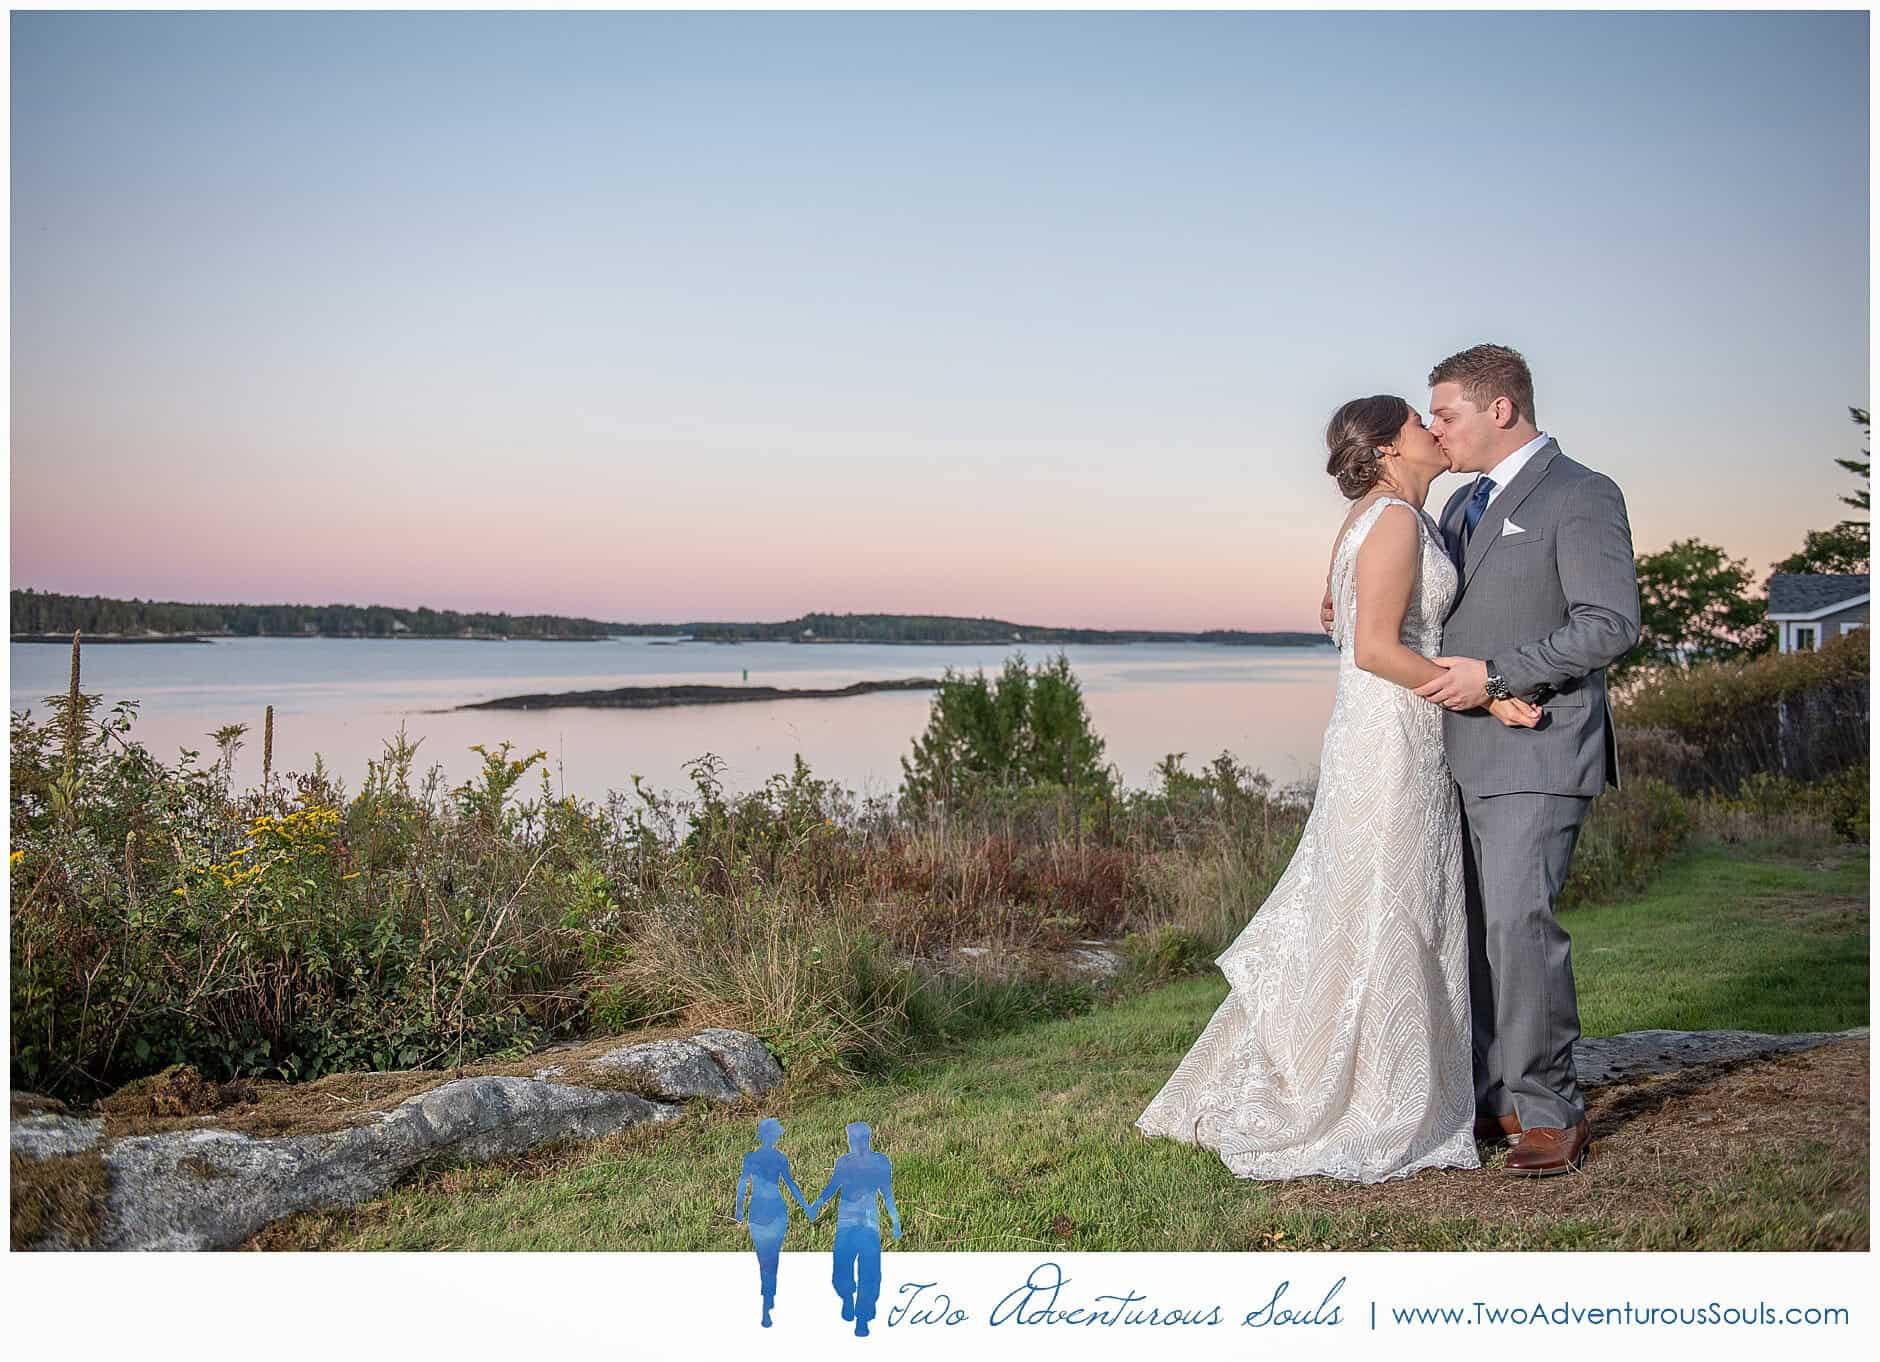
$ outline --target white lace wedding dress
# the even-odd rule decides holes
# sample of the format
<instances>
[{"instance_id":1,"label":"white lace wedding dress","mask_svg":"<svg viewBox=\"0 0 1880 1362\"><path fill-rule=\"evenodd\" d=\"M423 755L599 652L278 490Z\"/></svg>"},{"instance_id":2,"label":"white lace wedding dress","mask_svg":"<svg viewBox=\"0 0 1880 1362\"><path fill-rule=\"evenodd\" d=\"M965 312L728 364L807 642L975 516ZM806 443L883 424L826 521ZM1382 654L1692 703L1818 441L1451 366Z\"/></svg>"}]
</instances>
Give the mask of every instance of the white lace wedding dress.
<instances>
[{"instance_id":1,"label":"white lace wedding dress","mask_svg":"<svg viewBox=\"0 0 1880 1362\"><path fill-rule=\"evenodd\" d=\"M1387 496L1360 513L1335 551L1332 574L1335 631L1341 660L1333 712L1323 742L1318 790L1295 854L1265 903L1217 962L1231 990L1178 1068L1134 1124L1144 1133L1212 1147L1235 1175L1263 1180L1325 1175L1369 1184L1433 1167L1477 1168L1462 860L1457 796L1444 758L1439 707L1355 666L1352 649L1357 548L1388 505L1409 506L1420 526L1420 564L1400 638L1425 656L1439 655L1442 622L1457 587L1457 573L1433 521L1409 503Z\"/></svg>"}]
</instances>

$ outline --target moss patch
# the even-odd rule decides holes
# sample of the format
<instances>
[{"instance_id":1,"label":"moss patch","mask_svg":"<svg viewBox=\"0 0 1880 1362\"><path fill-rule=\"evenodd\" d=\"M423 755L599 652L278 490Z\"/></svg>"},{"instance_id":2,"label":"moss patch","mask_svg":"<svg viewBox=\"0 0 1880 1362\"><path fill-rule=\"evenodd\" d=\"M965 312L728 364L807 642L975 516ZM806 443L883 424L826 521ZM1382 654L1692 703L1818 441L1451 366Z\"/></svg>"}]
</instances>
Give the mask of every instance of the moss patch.
<instances>
[{"instance_id":1,"label":"moss patch","mask_svg":"<svg viewBox=\"0 0 1880 1362\"><path fill-rule=\"evenodd\" d=\"M36 1159L16 1153L11 1155L11 1249L22 1252L51 1237L59 1247L88 1248L95 1243L102 1223L109 1175L97 1151Z\"/></svg>"},{"instance_id":2,"label":"moss patch","mask_svg":"<svg viewBox=\"0 0 1880 1362\"><path fill-rule=\"evenodd\" d=\"M261 1138L332 1132L375 1122L403 1102L459 1078L489 1076L532 1077L539 1069L560 1067L544 1081L586 1088L627 1092L661 1102L642 1076L594 1066L592 1061L621 1046L689 1036L698 1028L665 1027L623 1036L611 1036L513 1059L481 1062L446 1070L405 1070L336 1074L304 1083L249 1078L216 1086L187 1066L179 1065L127 1084L95 1104L94 1113L105 1118L104 1139L185 1129L215 1128Z\"/></svg>"},{"instance_id":3,"label":"moss patch","mask_svg":"<svg viewBox=\"0 0 1880 1362\"><path fill-rule=\"evenodd\" d=\"M193 1154L184 1157L177 1162L178 1170L203 1181L217 1181L232 1178L235 1174L219 1167L200 1154Z\"/></svg>"},{"instance_id":4,"label":"moss patch","mask_svg":"<svg viewBox=\"0 0 1880 1362\"><path fill-rule=\"evenodd\" d=\"M174 1064L155 1074L131 1081L98 1102L97 1109L101 1115L125 1119L187 1117L212 1112L224 1103L218 1088L193 1067L185 1064Z\"/></svg>"}]
</instances>

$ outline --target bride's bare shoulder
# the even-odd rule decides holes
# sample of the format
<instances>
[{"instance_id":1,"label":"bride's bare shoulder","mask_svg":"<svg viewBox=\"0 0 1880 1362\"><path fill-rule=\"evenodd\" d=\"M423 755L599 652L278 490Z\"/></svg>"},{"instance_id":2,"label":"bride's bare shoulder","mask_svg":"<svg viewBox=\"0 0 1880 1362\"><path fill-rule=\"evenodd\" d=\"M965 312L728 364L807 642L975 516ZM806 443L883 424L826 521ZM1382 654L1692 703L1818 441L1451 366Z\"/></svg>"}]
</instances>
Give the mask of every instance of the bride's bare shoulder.
<instances>
[{"instance_id":1,"label":"bride's bare shoulder","mask_svg":"<svg viewBox=\"0 0 1880 1362\"><path fill-rule=\"evenodd\" d=\"M1408 507L1400 498L1381 493L1373 493L1353 503L1334 538L1332 554L1335 560L1351 531L1366 515L1370 510L1381 502L1387 502ZM1406 527L1414 524L1414 512L1401 516L1393 516L1388 509L1377 515L1372 532L1388 522L1402 521ZM1387 537L1396 534L1396 530L1386 531ZM1366 539L1371 538L1368 531Z\"/></svg>"},{"instance_id":2,"label":"bride's bare shoulder","mask_svg":"<svg viewBox=\"0 0 1880 1362\"><path fill-rule=\"evenodd\" d=\"M1419 531L1414 509L1400 503L1400 499L1378 497L1354 519L1354 528L1346 532L1350 544L1335 551L1335 562L1341 559L1349 564L1358 577L1376 582L1389 578L1394 579L1405 571L1412 571L1419 548Z\"/></svg>"}]
</instances>

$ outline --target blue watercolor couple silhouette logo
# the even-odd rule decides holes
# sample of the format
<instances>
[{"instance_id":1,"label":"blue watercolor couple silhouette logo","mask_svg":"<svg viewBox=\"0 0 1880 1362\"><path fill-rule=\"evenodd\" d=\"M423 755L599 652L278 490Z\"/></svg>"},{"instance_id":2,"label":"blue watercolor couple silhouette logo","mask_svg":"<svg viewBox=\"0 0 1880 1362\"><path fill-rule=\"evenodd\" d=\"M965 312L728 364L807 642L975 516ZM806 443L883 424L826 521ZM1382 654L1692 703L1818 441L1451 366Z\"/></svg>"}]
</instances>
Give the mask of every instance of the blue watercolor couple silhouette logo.
<instances>
[{"instance_id":1,"label":"blue watercolor couple silhouette logo","mask_svg":"<svg viewBox=\"0 0 1880 1362\"><path fill-rule=\"evenodd\" d=\"M758 1125L759 1148L744 1156L734 1201L734 1221L747 1223L759 1266L763 1305L762 1326L771 1327L780 1251L788 1226L788 1206L779 1187L787 1188L812 1224L829 1199L840 1198L833 1256L833 1287L842 1301L842 1319L855 1321L855 1336L867 1337L879 1295L881 1243L877 1200L885 1202L895 1240L901 1239L901 1224L893 1196L891 1166L888 1157L870 1148L871 1128L863 1121L846 1126L849 1152L837 1158L829 1182L813 1204L806 1203L793 1177L789 1158L776 1148L784 1128L776 1118L764 1118Z\"/></svg>"}]
</instances>

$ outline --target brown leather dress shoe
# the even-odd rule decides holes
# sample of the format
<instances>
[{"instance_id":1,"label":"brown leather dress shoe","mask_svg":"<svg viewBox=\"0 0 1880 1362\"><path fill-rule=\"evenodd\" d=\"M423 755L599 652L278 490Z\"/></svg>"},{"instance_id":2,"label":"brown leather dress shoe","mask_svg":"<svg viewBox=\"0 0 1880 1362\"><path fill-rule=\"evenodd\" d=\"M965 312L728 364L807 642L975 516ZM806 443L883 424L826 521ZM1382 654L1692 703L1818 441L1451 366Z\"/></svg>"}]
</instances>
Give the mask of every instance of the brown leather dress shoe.
<instances>
[{"instance_id":1,"label":"brown leather dress shoe","mask_svg":"<svg viewBox=\"0 0 1880 1362\"><path fill-rule=\"evenodd\" d=\"M1475 1141L1480 1144L1495 1145L1505 1142L1514 1143L1521 1137L1522 1129L1517 1115L1512 1113L1495 1116L1477 1116L1473 1130Z\"/></svg>"},{"instance_id":2,"label":"brown leather dress shoe","mask_svg":"<svg viewBox=\"0 0 1880 1362\"><path fill-rule=\"evenodd\" d=\"M1589 1124L1583 1119L1571 1128L1536 1128L1525 1130L1519 1142L1508 1156L1505 1167L1510 1174L1525 1176L1551 1176L1579 1170L1583 1166L1590 1141Z\"/></svg>"}]
</instances>

